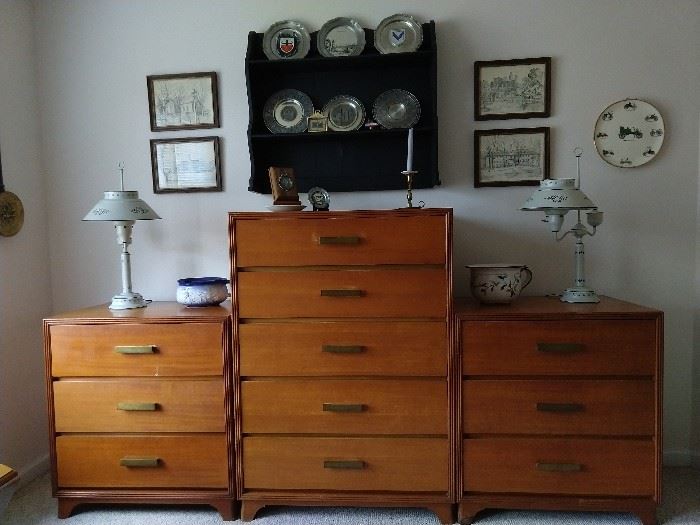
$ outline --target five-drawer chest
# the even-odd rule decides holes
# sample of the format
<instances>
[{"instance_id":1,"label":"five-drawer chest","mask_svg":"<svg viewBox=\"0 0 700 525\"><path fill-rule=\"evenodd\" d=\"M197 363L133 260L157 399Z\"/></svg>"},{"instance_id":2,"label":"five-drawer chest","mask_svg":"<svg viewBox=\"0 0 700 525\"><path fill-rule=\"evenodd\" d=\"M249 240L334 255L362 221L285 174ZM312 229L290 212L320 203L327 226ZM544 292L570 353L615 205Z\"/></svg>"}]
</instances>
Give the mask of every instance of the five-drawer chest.
<instances>
[{"instance_id":1,"label":"five-drawer chest","mask_svg":"<svg viewBox=\"0 0 700 525\"><path fill-rule=\"evenodd\" d=\"M453 522L454 477L451 470L455 428L451 349L451 210L417 210L298 213L231 213L229 222L233 292L234 367L238 394L238 482L242 519L252 519L259 508L270 504L307 505L424 506L433 509L445 523Z\"/></svg>"},{"instance_id":2,"label":"five-drawer chest","mask_svg":"<svg viewBox=\"0 0 700 525\"><path fill-rule=\"evenodd\" d=\"M567 304L554 297L521 297L509 305L484 305L452 297L452 211L444 208L376 211L259 213L234 211L228 215L232 300L219 307L189 308L170 302L155 302L142 309L113 311L102 305L46 318L44 329L53 486L60 517L67 517L80 503L197 503L213 505L227 521L239 515L247 522L268 505L428 507L444 523L471 523L486 508L632 512L646 525L656 525L655 511L660 499L663 312L606 297L597 304Z\"/></svg>"}]
</instances>

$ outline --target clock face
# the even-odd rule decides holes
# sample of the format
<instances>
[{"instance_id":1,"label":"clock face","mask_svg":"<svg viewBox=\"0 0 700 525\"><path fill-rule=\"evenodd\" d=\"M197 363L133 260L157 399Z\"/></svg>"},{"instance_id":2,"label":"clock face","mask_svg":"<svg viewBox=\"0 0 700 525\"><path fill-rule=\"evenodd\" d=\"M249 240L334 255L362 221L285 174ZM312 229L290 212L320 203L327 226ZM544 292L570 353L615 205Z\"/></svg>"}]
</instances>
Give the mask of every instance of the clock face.
<instances>
[{"instance_id":1,"label":"clock face","mask_svg":"<svg viewBox=\"0 0 700 525\"><path fill-rule=\"evenodd\" d=\"M291 190L294 186L294 181L286 172L282 172L279 176L277 180L279 186L283 191L287 192Z\"/></svg>"}]
</instances>

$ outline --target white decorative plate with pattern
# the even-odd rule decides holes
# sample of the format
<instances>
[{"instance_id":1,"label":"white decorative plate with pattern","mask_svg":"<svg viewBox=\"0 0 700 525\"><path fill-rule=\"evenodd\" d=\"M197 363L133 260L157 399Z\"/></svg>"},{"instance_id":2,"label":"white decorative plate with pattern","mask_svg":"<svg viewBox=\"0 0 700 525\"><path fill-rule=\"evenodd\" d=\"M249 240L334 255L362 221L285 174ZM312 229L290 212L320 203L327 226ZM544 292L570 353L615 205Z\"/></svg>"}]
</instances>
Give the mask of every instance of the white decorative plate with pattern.
<instances>
[{"instance_id":1,"label":"white decorative plate with pattern","mask_svg":"<svg viewBox=\"0 0 700 525\"><path fill-rule=\"evenodd\" d=\"M637 167L647 163L657 155L664 141L665 129L663 119L657 108L647 102L637 99L625 99L614 103L605 108L596 121L594 132L594 143L598 153L605 161L614 166L626 168L631 167Z\"/></svg>"}]
</instances>

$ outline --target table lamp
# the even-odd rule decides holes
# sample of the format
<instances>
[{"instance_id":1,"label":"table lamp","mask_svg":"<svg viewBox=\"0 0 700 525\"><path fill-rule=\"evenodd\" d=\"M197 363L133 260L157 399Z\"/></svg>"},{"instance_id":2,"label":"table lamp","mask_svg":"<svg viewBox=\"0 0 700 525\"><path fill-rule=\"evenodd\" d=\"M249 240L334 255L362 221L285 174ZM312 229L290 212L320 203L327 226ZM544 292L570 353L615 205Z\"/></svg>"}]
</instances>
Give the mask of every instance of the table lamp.
<instances>
[{"instance_id":1,"label":"table lamp","mask_svg":"<svg viewBox=\"0 0 700 525\"><path fill-rule=\"evenodd\" d=\"M540 182L540 187L531 195L520 209L527 211L542 211L545 215L543 222L549 223L549 228L558 242L563 239L570 233L576 238L575 255L576 276L574 286L565 290L561 296L561 302L578 303L597 303L600 299L592 289L586 286L584 267L584 249L583 238L587 235L593 236L596 232L596 228L603 222L603 212L597 210L597 206L580 190L580 158L582 154L581 147L574 150L577 161L577 179L568 178L564 179L548 179ZM559 237L558 233L562 227L565 215L573 209L577 212L577 223L569 230ZM593 228L590 232L581 221L581 210L591 210L586 215L587 224Z\"/></svg>"},{"instance_id":2,"label":"table lamp","mask_svg":"<svg viewBox=\"0 0 700 525\"><path fill-rule=\"evenodd\" d=\"M88 213L82 220L87 221L113 221L117 237L117 242L122 245L121 260L122 292L113 297L109 308L115 310L129 309L146 307L148 302L138 293L132 292L130 255L128 247L132 240L132 234L133 226L136 220L152 220L161 218L151 207L138 197L138 192L124 190L124 167L121 163L119 167L121 183L121 189L117 191L105 191L103 197Z\"/></svg>"}]
</instances>

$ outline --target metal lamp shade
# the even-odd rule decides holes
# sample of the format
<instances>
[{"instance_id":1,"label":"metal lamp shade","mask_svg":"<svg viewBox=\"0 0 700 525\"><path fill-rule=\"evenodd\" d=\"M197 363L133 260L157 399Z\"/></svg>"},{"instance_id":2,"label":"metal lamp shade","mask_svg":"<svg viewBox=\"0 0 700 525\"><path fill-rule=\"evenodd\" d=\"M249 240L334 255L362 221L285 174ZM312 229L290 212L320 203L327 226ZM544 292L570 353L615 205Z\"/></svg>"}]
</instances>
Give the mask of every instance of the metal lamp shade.
<instances>
[{"instance_id":1,"label":"metal lamp shade","mask_svg":"<svg viewBox=\"0 0 700 525\"><path fill-rule=\"evenodd\" d=\"M572 210L597 209L597 207L580 189L576 188L576 180L572 178L564 179L547 179L540 182L540 187L531 195L520 209L527 211L543 211L555 209L562 210Z\"/></svg>"},{"instance_id":2,"label":"metal lamp shade","mask_svg":"<svg viewBox=\"0 0 700 525\"><path fill-rule=\"evenodd\" d=\"M83 219L85 221L127 221L160 219L161 218L151 207L138 197L138 191L123 191L105 191L103 197L88 213Z\"/></svg>"}]
</instances>

